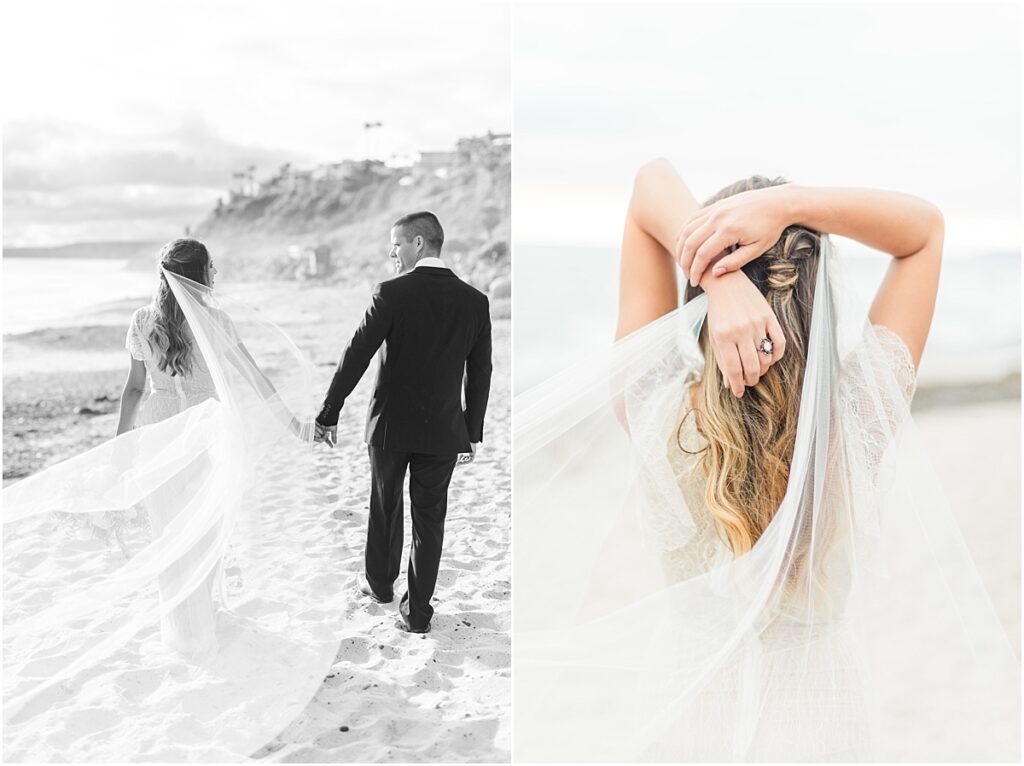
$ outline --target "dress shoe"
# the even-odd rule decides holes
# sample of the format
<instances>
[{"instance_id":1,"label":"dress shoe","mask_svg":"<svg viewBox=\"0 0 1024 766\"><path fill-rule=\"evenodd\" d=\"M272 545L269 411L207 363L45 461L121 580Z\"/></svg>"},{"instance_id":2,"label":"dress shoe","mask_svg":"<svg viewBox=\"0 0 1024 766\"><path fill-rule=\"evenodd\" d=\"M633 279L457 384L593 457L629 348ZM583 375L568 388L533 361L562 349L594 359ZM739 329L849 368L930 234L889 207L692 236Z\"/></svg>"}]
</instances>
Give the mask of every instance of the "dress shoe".
<instances>
[{"instance_id":1,"label":"dress shoe","mask_svg":"<svg viewBox=\"0 0 1024 766\"><path fill-rule=\"evenodd\" d=\"M424 628L420 629L415 629L410 626L404 615L400 615L400 621L396 623L397 627L405 632L416 634L425 634L430 632L431 628L429 624Z\"/></svg>"},{"instance_id":2,"label":"dress shoe","mask_svg":"<svg viewBox=\"0 0 1024 766\"><path fill-rule=\"evenodd\" d=\"M425 627L419 628L412 627L409 622L408 615L403 608L406 604L405 596L398 609L400 621L396 625L403 631L416 634L422 634L429 633L431 628L429 622Z\"/></svg>"},{"instance_id":3,"label":"dress shoe","mask_svg":"<svg viewBox=\"0 0 1024 766\"><path fill-rule=\"evenodd\" d=\"M367 596L373 601L380 604L385 604L393 602L393 596L385 599L376 594L366 579L365 576L360 574L361 575L357 575L356 585L358 590L363 594Z\"/></svg>"}]
</instances>

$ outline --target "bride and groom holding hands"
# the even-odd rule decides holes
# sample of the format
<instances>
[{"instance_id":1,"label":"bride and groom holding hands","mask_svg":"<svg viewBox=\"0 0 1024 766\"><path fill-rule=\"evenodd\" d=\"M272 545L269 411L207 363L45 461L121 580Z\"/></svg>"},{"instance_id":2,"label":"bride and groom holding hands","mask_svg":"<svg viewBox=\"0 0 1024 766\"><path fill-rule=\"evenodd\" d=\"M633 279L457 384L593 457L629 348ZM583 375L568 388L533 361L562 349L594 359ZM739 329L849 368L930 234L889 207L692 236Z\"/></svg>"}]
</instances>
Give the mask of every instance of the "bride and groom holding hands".
<instances>
[{"instance_id":1,"label":"bride and groom holding hands","mask_svg":"<svg viewBox=\"0 0 1024 766\"><path fill-rule=\"evenodd\" d=\"M300 424L294 409L309 400L313 368L285 332L240 302L233 309L212 290L217 270L203 242L176 238L161 249L155 297L133 313L124 344L131 357L115 437L4 489L5 559L15 570L4 585L38 605L35 611L5 624L5 650L13 671L6 675L5 716L80 672L141 660L147 680L172 667L210 679L201 686L205 706L232 715L255 709L227 750L248 753L295 717L328 673L338 651L336 628L345 602L346 558L334 527L322 518L321 504L337 502L330 476L313 483L309 450L294 450L290 437L336 446L339 414L373 358L379 356L365 432L370 468L369 518L358 591L378 603L393 602L403 554L404 485L408 472L412 530L407 589L398 606L400 629L420 634L429 632L445 528L449 485L456 465L473 461L481 444L492 370L491 324L488 297L462 280L440 259L445 233L433 212L418 212L398 218L390 230L390 258L397 274L377 285L361 322L345 348L314 424ZM33 547L51 519L74 536L57 554L88 562L90 577L82 577L74 564L38 567ZM144 708L151 717L160 705L174 710L192 687L184 683ZM57 641L64 653L40 675L32 663ZM115 744L127 752L139 746L130 735ZM114 654L132 642L143 642L126 654ZM110 555L115 538L124 555ZM106 541L99 549L77 541ZM147 629L159 624L158 643Z\"/></svg>"},{"instance_id":2,"label":"bride and groom holding hands","mask_svg":"<svg viewBox=\"0 0 1024 766\"><path fill-rule=\"evenodd\" d=\"M403 485L408 472L413 536L408 569L408 588L399 605L400 627L412 633L428 633L443 541L448 489L456 464L472 461L482 437L491 376L491 326L487 296L457 277L440 258L445 234L435 214L424 211L402 216L390 228L390 258L397 275L377 285L366 313L343 353L313 427L312 440L335 446L340 411L377 353L380 361L368 411L365 439L369 450L371 492L365 554L365 574L357 578L357 589L377 603L392 602L403 549ZM250 409L245 421L264 409L291 423L291 432L308 442L310 429L301 425L243 343L235 327L240 318L217 308L211 292L216 270L204 244L183 238L166 244L161 253L161 278L154 302L134 313L125 344L133 359L121 402L118 437L138 426L155 424L216 400L230 401L238 397L222 359L254 387L263 404ZM161 619L164 642L189 656L214 652L212 592L217 568L208 572L207 582ZM191 491L175 480L173 490L153 489L143 503L153 537L184 521ZM177 567L186 572L211 551L220 523L211 520L221 512L205 499L210 508L197 514L212 529L190 549L180 551ZM161 602L174 602L184 575L160 574ZM226 476L233 470L226 459L214 459L189 473ZM159 464L158 456L147 460L138 455L137 464ZM148 378L150 395L142 401ZM248 438L250 451L259 440ZM198 429L185 427L184 437Z\"/></svg>"}]
</instances>

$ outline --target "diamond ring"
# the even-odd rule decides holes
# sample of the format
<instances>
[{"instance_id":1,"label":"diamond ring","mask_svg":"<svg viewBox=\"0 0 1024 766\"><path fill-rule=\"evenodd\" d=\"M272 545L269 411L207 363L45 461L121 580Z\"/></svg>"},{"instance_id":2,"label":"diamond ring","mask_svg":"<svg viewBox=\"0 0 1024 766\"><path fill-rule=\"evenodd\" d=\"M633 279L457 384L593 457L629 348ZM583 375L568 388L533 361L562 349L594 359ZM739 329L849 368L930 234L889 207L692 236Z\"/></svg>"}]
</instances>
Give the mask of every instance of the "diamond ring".
<instances>
[{"instance_id":1,"label":"diamond ring","mask_svg":"<svg viewBox=\"0 0 1024 766\"><path fill-rule=\"evenodd\" d=\"M771 355L773 350L773 344L770 338L766 336L760 342L759 346L759 350L763 353L767 355Z\"/></svg>"}]
</instances>

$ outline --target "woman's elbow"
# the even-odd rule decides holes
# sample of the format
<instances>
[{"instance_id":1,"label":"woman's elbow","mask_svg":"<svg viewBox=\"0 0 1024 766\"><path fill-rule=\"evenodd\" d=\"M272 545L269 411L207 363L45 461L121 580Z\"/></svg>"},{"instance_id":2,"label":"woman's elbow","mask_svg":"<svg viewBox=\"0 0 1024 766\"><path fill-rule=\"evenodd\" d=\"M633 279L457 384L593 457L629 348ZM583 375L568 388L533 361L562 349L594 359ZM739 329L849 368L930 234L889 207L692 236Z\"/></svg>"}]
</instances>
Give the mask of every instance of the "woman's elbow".
<instances>
[{"instance_id":1,"label":"woman's elbow","mask_svg":"<svg viewBox=\"0 0 1024 766\"><path fill-rule=\"evenodd\" d=\"M635 221L643 220L646 207L656 194L655 189L668 172L675 172L670 163L665 157L658 157L647 162L639 167L634 176L633 186L628 211Z\"/></svg>"},{"instance_id":2,"label":"woman's elbow","mask_svg":"<svg viewBox=\"0 0 1024 766\"><path fill-rule=\"evenodd\" d=\"M927 238L926 247L935 254L936 258L941 258L944 240L945 230L945 222L943 213L938 207L929 202L925 201L925 208L926 212L925 217L927 228Z\"/></svg>"},{"instance_id":3,"label":"woman's elbow","mask_svg":"<svg viewBox=\"0 0 1024 766\"><path fill-rule=\"evenodd\" d=\"M940 209L932 203L919 197L910 197L910 205L906 209L906 230L908 234L908 241L903 250L893 250L892 254L898 258L913 256L924 256L940 260L944 241L945 227L944 217Z\"/></svg>"},{"instance_id":4,"label":"woman's elbow","mask_svg":"<svg viewBox=\"0 0 1024 766\"><path fill-rule=\"evenodd\" d=\"M671 171L673 168L669 160L664 157L656 157L640 166L636 172L634 178L634 194L649 182L651 178L663 174L668 170Z\"/></svg>"},{"instance_id":5,"label":"woman's elbow","mask_svg":"<svg viewBox=\"0 0 1024 766\"><path fill-rule=\"evenodd\" d=\"M931 205L931 207L933 214L933 225L935 230L940 238L944 238L945 222L944 216L942 212L938 207Z\"/></svg>"},{"instance_id":6,"label":"woman's elbow","mask_svg":"<svg viewBox=\"0 0 1024 766\"><path fill-rule=\"evenodd\" d=\"M127 378L124 385L121 396L122 400L141 397L145 392L146 381L144 377L140 378L134 375L130 374Z\"/></svg>"}]
</instances>

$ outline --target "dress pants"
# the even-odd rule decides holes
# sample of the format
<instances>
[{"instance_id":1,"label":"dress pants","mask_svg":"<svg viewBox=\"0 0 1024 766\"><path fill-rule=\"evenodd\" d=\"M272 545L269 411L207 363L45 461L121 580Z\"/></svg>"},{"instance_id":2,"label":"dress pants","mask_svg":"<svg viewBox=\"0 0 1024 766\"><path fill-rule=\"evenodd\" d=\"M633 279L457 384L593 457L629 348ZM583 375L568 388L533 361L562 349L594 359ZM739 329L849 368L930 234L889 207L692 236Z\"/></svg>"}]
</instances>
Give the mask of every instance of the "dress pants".
<instances>
[{"instance_id":1,"label":"dress pants","mask_svg":"<svg viewBox=\"0 0 1024 766\"><path fill-rule=\"evenodd\" d=\"M403 545L403 486L407 468L410 475L410 493L413 538L408 567L408 590L399 607L412 629L420 631L429 627L433 612L430 602L435 588L443 542L448 489L458 455L438 455L384 450L368 445L371 468L371 488L369 518L365 556L366 579L375 595L388 602L394 597L394 583L398 578Z\"/></svg>"}]
</instances>

